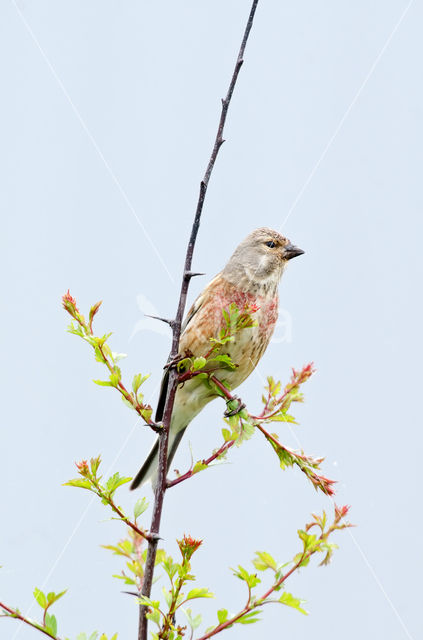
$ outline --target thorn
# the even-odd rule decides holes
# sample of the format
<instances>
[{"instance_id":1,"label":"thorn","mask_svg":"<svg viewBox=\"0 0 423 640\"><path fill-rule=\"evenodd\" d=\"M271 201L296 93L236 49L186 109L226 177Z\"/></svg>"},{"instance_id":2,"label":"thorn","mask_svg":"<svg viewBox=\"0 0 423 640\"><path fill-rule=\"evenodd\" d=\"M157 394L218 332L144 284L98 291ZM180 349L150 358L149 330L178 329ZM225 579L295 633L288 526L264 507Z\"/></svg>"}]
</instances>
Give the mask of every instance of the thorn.
<instances>
[{"instance_id":1,"label":"thorn","mask_svg":"<svg viewBox=\"0 0 423 640\"><path fill-rule=\"evenodd\" d=\"M171 327L173 327L174 323L174 320L169 319L153 315L147 314L143 314L147 317L161 321L167 324Z\"/></svg>"},{"instance_id":2,"label":"thorn","mask_svg":"<svg viewBox=\"0 0 423 640\"><path fill-rule=\"evenodd\" d=\"M141 597L139 596L142 595L136 592L125 591L121 591L121 593L122 593L135 596L137 597Z\"/></svg>"},{"instance_id":3,"label":"thorn","mask_svg":"<svg viewBox=\"0 0 423 640\"><path fill-rule=\"evenodd\" d=\"M185 272L184 276L188 278L188 277L190 278L198 276L202 276L206 274L204 273L198 272L186 271Z\"/></svg>"},{"instance_id":4,"label":"thorn","mask_svg":"<svg viewBox=\"0 0 423 640\"><path fill-rule=\"evenodd\" d=\"M161 422L151 422L149 425L151 429L155 432L159 434L162 433L163 429L163 423Z\"/></svg>"},{"instance_id":5,"label":"thorn","mask_svg":"<svg viewBox=\"0 0 423 640\"><path fill-rule=\"evenodd\" d=\"M157 542L164 539L157 533L150 533L149 535L151 540L155 542Z\"/></svg>"}]
</instances>

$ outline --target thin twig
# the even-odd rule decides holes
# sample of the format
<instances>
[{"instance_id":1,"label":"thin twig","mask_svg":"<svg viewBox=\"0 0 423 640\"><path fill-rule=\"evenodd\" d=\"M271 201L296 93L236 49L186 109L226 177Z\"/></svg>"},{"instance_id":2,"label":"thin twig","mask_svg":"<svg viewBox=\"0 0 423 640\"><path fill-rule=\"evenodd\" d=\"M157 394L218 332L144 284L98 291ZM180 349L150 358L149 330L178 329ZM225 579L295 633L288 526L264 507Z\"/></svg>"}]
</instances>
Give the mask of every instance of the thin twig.
<instances>
[{"instance_id":1,"label":"thin twig","mask_svg":"<svg viewBox=\"0 0 423 640\"><path fill-rule=\"evenodd\" d=\"M213 453L209 458L201 460L204 465L208 466L217 459L224 454L235 444L236 440L231 440L223 443L220 448ZM192 466L187 472L183 474L172 480L167 480L166 488L168 489L190 478L195 474Z\"/></svg>"},{"instance_id":2,"label":"thin twig","mask_svg":"<svg viewBox=\"0 0 423 640\"><path fill-rule=\"evenodd\" d=\"M191 270L193 254L205 198L211 174L220 148L223 143L223 133L228 110L237 79L242 65L245 48L252 26L257 6L259 0L253 0L236 63L231 79L226 97L222 101L221 115L213 148L200 188L198 201L186 255L179 300L176 316L172 326L173 337L169 360L175 359L178 354L182 320L186 304L187 294L190 281L194 274ZM158 476L150 530L153 540L149 541L146 561L142 595L149 597L151 592L164 496L166 490L167 456L169 430L178 382L178 374L175 368L170 368L165 403L162 420L164 429L160 432L159 451ZM138 640L147 640L147 633L148 621L146 617L146 606L140 605Z\"/></svg>"},{"instance_id":3,"label":"thin twig","mask_svg":"<svg viewBox=\"0 0 423 640\"><path fill-rule=\"evenodd\" d=\"M17 611L0 602L0 608L7 612L8 617L9 616L20 620L24 623L40 631L47 636L56 640L60 640L59 637L52 634L47 629L43 628L38 624L32 621Z\"/></svg>"}]
</instances>

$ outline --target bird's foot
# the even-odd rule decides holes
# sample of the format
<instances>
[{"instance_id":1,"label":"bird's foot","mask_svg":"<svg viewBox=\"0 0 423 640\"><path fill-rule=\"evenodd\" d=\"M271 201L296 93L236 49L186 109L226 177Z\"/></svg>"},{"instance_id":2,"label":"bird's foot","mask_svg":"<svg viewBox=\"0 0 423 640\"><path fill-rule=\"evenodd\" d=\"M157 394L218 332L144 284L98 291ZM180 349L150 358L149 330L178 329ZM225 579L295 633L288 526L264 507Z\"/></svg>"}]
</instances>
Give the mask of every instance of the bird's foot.
<instances>
[{"instance_id":1,"label":"bird's foot","mask_svg":"<svg viewBox=\"0 0 423 640\"><path fill-rule=\"evenodd\" d=\"M230 417L236 415L246 407L246 406L238 396L232 396L232 398L227 401L227 408L223 415L226 417Z\"/></svg>"},{"instance_id":2,"label":"bird's foot","mask_svg":"<svg viewBox=\"0 0 423 640\"><path fill-rule=\"evenodd\" d=\"M181 362L184 358L184 356L180 355L178 355L173 359L166 363L164 367L162 368L170 370L172 368L177 366L179 362Z\"/></svg>"},{"instance_id":3,"label":"bird's foot","mask_svg":"<svg viewBox=\"0 0 423 640\"><path fill-rule=\"evenodd\" d=\"M186 350L184 354L184 355L179 354L174 358L171 360L167 362L163 368L168 370L172 368L177 366L181 361L189 357L190 357L194 356L190 350Z\"/></svg>"}]
</instances>

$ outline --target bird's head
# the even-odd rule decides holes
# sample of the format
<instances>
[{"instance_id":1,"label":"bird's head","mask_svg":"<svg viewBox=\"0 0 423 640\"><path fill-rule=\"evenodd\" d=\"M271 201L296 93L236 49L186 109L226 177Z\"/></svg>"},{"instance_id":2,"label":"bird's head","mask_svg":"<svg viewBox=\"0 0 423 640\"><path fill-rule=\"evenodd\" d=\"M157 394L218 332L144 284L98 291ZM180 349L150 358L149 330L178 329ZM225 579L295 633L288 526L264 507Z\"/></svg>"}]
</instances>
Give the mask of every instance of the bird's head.
<instances>
[{"instance_id":1,"label":"bird's head","mask_svg":"<svg viewBox=\"0 0 423 640\"><path fill-rule=\"evenodd\" d=\"M304 253L304 251L295 246L285 237L276 231L269 228L263 227L253 231L239 244L222 273L231 281L244 280L246 276L251 283L257 283L264 284L269 281L277 285L287 263L291 259Z\"/></svg>"}]
</instances>

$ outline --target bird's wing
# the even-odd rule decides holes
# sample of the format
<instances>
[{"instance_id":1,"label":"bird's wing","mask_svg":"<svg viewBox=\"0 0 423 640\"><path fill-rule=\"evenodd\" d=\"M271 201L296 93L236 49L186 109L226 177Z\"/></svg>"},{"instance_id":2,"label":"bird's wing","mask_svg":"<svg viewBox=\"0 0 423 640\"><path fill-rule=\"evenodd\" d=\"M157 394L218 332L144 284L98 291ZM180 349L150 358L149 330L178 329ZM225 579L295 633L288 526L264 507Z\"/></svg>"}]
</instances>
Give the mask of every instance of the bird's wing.
<instances>
[{"instance_id":1,"label":"bird's wing","mask_svg":"<svg viewBox=\"0 0 423 640\"><path fill-rule=\"evenodd\" d=\"M201 308L204 301L205 296L203 291L197 298L189 310L182 324L181 329L181 336L193 318L196 314Z\"/></svg>"},{"instance_id":2,"label":"bird's wing","mask_svg":"<svg viewBox=\"0 0 423 640\"><path fill-rule=\"evenodd\" d=\"M155 421L160 422L163 418L163 414L166 398L168 384L169 370L170 369L166 368L161 381L161 386L155 416Z\"/></svg>"},{"instance_id":3,"label":"bird's wing","mask_svg":"<svg viewBox=\"0 0 423 640\"><path fill-rule=\"evenodd\" d=\"M190 308L182 324L181 329L181 339L185 330L193 318L198 312L202 307L204 302L208 296L208 291L212 288L214 284L217 279L222 274L218 274L210 281L206 287L202 292L196 299Z\"/></svg>"},{"instance_id":4,"label":"bird's wing","mask_svg":"<svg viewBox=\"0 0 423 640\"><path fill-rule=\"evenodd\" d=\"M182 342L184 333L186 329L198 312L199 312L208 296L208 291L218 277L217 275L196 299L190 308L181 327L181 337L180 342ZM161 383L161 387L156 411L155 420L160 422L163 418L163 412L165 404L168 384L168 368L165 369Z\"/></svg>"}]
</instances>

